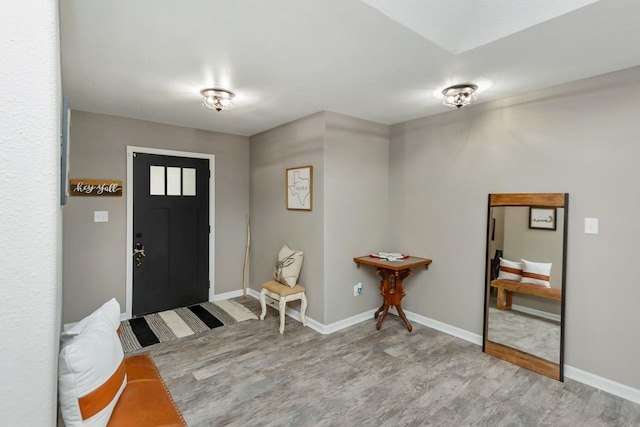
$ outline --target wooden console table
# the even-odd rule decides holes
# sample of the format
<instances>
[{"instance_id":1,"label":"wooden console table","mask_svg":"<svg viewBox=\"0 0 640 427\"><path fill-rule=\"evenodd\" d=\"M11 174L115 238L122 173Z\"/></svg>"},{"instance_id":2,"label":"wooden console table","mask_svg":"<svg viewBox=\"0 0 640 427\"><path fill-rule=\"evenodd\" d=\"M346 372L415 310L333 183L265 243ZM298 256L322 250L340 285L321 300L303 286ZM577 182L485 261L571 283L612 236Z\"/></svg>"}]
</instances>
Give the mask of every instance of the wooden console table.
<instances>
[{"instance_id":1,"label":"wooden console table","mask_svg":"<svg viewBox=\"0 0 640 427\"><path fill-rule=\"evenodd\" d=\"M362 264L369 265L377 267L377 274L381 276L380 292L383 297L383 304L375 313L374 318L378 319L375 329L380 330L382 324L388 313L389 308L392 306L396 307L399 315L406 325L407 329L411 332L412 328L403 311L401 305L402 298L406 295L402 284L404 279L412 274L411 268L424 265L426 270L433 260L410 256L408 258L397 261L390 261L369 256L355 257L354 260L358 267ZM382 311L382 316L378 317Z\"/></svg>"}]
</instances>

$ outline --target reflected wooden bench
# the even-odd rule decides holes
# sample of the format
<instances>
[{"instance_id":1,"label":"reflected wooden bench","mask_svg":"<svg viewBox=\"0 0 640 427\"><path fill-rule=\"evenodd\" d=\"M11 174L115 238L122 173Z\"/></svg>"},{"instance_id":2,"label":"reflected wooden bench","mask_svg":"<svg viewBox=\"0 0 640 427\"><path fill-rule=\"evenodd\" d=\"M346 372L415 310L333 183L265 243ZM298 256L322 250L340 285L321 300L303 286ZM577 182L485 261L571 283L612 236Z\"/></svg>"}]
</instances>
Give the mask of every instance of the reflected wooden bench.
<instances>
[{"instance_id":1,"label":"reflected wooden bench","mask_svg":"<svg viewBox=\"0 0 640 427\"><path fill-rule=\"evenodd\" d=\"M555 300L562 300L562 289L548 288L544 286L503 279L497 279L490 282L490 286L497 289L497 308L500 310L510 310L512 305L512 296L514 292Z\"/></svg>"}]
</instances>

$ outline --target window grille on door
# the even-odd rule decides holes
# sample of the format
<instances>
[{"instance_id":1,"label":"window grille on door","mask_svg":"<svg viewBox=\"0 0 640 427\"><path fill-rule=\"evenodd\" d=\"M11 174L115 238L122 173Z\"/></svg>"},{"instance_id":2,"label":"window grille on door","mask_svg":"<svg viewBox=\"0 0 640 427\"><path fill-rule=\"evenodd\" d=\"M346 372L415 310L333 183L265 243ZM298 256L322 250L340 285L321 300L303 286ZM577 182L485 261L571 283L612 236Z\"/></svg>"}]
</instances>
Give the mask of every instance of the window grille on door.
<instances>
[{"instance_id":1,"label":"window grille on door","mask_svg":"<svg viewBox=\"0 0 640 427\"><path fill-rule=\"evenodd\" d=\"M150 166L150 184L149 195L184 196L196 196L196 168L169 167L161 166Z\"/></svg>"}]
</instances>

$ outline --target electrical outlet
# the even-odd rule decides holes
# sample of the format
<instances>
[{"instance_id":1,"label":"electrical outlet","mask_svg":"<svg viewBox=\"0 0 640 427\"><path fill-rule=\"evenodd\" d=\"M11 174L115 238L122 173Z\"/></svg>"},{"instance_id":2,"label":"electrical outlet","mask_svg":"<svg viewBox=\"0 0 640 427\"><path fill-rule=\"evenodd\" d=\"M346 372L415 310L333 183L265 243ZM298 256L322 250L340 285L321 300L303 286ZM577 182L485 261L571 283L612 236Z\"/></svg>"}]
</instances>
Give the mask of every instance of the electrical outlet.
<instances>
[{"instance_id":1,"label":"electrical outlet","mask_svg":"<svg viewBox=\"0 0 640 427\"><path fill-rule=\"evenodd\" d=\"M362 284L363 283L359 282L355 285L354 286L354 296L358 296L361 294L362 290Z\"/></svg>"}]
</instances>

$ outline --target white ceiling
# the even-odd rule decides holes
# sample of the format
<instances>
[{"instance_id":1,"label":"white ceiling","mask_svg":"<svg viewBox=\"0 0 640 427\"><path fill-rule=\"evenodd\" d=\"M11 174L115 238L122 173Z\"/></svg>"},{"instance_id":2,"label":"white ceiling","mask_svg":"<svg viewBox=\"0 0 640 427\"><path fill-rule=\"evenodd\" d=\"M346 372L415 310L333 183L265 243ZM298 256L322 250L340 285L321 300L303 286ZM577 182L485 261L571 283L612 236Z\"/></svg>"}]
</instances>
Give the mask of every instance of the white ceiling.
<instances>
[{"instance_id":1,"label":"white ceiling","mask_svg":"<svg viewBox=\"0 0 640 427\"><path fill-rule=\"evenodd\" d=\"M448 85L468 82L479 84L479 103L625 68L640 65L640 2L634 0L420 0L163 0L60 0L63 91L73 109L101 113L249 136L324 109L388 125L446 111L437 95ZM220 113L202 108L199 90L215 85L236 92L235 109Z\"/></svg>"},{"instance_id":2,"label":"white ceiling","mask_svg":"<svg viewBox=\"0 0 640 427\"><path fill-rule=\"evenodd\" d=\"M459 54L502 38L595 2L599 0L538 0L534 1L488 0L477 1L461 0L362 0L391 18L452 53Z\"/></svg>"}]
</instances>

